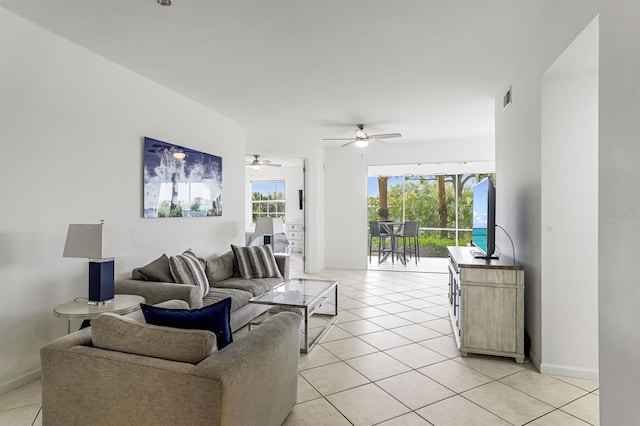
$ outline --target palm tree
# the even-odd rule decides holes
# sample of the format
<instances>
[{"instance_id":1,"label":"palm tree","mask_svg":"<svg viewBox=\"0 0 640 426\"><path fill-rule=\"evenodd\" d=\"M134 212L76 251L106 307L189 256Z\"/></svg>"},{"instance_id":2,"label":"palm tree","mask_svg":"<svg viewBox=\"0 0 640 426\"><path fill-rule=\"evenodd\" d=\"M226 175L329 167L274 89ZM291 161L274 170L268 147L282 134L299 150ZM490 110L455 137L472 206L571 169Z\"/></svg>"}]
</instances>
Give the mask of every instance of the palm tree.
<instances>
[{"instance_id":1,"label":"palm tree","mask_svg":"<svg viewBox=\"0 0 640 426\"><path fill-rule=\"evenodd\" d=\"M444 229L441 229L440 234L441 238L447 238L447 232L444 228L446 228L447 228L447 208L445 186L445 175L437 175L438 197L438 205L439 223L439 227Z\"/></svg>"},{"instance_id":2,"label":"palm tree","mask_svg":"<svg viewBox=\"0 0 640 426\"><path fill-rule=\"evenodd\" d=\"M387 192L388 176L378 176L379 201L378 217L383 221L387 221L389 217L388 200L388 190Z\"/></svg>"}]
</instances>

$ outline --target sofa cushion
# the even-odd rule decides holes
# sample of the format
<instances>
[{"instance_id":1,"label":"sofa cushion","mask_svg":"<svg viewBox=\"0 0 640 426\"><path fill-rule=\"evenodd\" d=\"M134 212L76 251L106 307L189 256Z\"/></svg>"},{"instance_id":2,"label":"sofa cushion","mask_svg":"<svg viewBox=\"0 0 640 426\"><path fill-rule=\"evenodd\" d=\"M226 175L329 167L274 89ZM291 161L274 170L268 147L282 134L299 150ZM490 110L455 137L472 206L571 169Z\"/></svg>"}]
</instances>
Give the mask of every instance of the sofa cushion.
<instances>
[{"instance_id":1,"label":"sofa cushion","mask_svg":"<svg viewBox=\"0 0 640 426\"><path fill-rule=\"evenodd\" d=\"M231 298L226 298L214 304L198 309L191 310L185 309L166 309L144 304L141 304L141 308L146 319L147 323L162 326L189 329L209 330L215 333L217 342L218 350L222 349L233 341L230 323Z\"/></svg>"},{"instance_id":2,"label":"sofa cushion","mask_svg":"<svg viewBox=\"0 0 640 426\"><path fill-rule=\"evenodd\" d=\"M211 286L218 282L231 278L234 274L234 269L235 257L232 251L230 251L220 256L211 256L205 260L205 270L207 278Z\"/></svg>"},{"instance_id":3,"label":"sofa cushion","mask_svg":"<svg viewBox=\"0 0 640 426\"><path fill-rule=\"evenodd\" d=\"M231 306L231 313L246 305L253 296L252 292L231 288L225 288L211 287L209 293L203 299L203 306L207 306L215 303L227 298L231 297L232 301ZM241 278L237 278L240 280L248 281Z\"/></svg>"},{"instance_id":4,"label":"sofa cushion","mask_svg":"<svg viewBox=\"0 0 640 426\"><path fill-rule=\"evenodd\" d=\"M216 335L210 331L202 330L189 330L172 328L146 324L112 313L104 313L91 320L91 334L93 346L98 348L181 362L196 364L209 356L217 350Z\"/></svg>"},{"instance_id":5,"label":"sofa cushion","mask_svg":"<svg viewBox=\"0 0 640 426\"><path fill-rule=\"evenodd\" d=\"M241 276L246 279L277 277L281 277L281 275L274 257L271 247L267 245L247 247L241 247L232 245L231 246L237 260Z\"/></svg>"},{"instance_id":6,"label":"sofa cushion","mask_svg":"<svg viewBox=\"0 0 640 426\"><path fill-rule=\"evenodd\" d=\"M177 283L195 285L201 287L203 296L209 292L209 283L205 271L203 262L190 248L181 255L171 256L169 259L171 273Z\"/></svg>"},{"instance_id":7,"label":"sofa cushion","mask_svg":"<svg viewBox=\"0 0 640 426\"><path fill-rule=\"evenodd\" d=\"M143 267L137 268L132 271L132 278L137 280L167 282L175 282L175 281L171 273L169 259L165 253L158 258Z\"/></svg>"},{"instance_id":8,"label":"sofa cushion","mask_svg":"<svg viewBox=\"0 0 640 426\"><path fill-rule=\"evenodd\" d=\"M283 282L283 278L256 278L249 280L239 277L233 277L215 284L218 289L226 288L224 289L240 289L251 293L255 297L271 290L274 286Z\"/></svg>"}]
</instances>

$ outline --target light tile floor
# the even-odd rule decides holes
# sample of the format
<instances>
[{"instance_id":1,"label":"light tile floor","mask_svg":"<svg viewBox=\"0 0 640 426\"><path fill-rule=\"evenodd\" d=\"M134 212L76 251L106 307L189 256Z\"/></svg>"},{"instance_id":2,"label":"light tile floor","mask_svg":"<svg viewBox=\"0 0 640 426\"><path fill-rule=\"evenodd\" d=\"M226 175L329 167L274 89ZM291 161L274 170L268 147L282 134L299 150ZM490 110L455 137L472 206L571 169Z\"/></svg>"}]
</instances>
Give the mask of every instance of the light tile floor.
<instances>
[{"instance_id":1,"label":"light tile floor","mask_svg":"<svg viewBox=\"0 0 640 426\"><path fill-rule=\"evenodd\" d=\"M310 354L300 356L299 371L298 403L285 421L284 425L433 425L438 426L475 425L599 425L598 382L539 374L530 363L518 364L508 358L481 356L459 357L446 310L448 278L445 273L326 270L312 277L339 280L339 315L337 321ZM41 425L41 384L37 381L0 396L0 425L22 426ZM291 276L305 276L294 257ZM246 330L237 333L238 339Z\"/></svg>"}]
</instances>

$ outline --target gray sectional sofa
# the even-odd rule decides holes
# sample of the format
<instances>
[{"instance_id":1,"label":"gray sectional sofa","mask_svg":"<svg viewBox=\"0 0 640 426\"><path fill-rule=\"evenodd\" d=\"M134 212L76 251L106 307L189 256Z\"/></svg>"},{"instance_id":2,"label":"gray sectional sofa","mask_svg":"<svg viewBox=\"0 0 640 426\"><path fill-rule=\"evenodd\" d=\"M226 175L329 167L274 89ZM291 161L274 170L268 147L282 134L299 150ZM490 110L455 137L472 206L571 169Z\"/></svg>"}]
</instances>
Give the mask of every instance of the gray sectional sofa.
<instances>
[{"instance_id":1,"label":"gray sectional sofa","mask_svg":"<svg viewBox=\"0 0 640 426\"><path fill-rule=\"evenodd\" d=\"M300 316L292 313L281 313L273 316L249 333L219 351L215 349L215 335L209 331L177 329L147 325L139 311L127 316L134 320L111 314L103 314L92 321L92 326L62 337L41 348L43 425L91 426L137 425L142 426L185 425L272 426L281 425L296 402L297 396ZM171 301L161 304L168 308L188 308L184 301Z\"/></svg>"},{"instance_id":2,"label":"gray sectional sofa","mask_svg":"<svg viewBox=\"0 0 640 426\"><path fill-rule=\"evenodd\" d=\"M131 278L116 279L115 292L119 294L135 294L145 297L147 304L155 304L169 300L185 300L191 309L198 308L212 304L228 297L232 298L231 317L231 329L235 331L247 324L252 319L269 309L267 305L248 304L250 298L263 294L284 281L289 279L289 255L278 253L274 255L279 270L282 277L245 279L240 276L233 251L230 251L220 256L213 256L203 259L205 263L205 270L210 288L209 293L203 297L201 289L197 286L164 281L159 281L158 278L172 279L167 264L162 257L144 267L133 269Z\"/></svg>"}]
</instances>

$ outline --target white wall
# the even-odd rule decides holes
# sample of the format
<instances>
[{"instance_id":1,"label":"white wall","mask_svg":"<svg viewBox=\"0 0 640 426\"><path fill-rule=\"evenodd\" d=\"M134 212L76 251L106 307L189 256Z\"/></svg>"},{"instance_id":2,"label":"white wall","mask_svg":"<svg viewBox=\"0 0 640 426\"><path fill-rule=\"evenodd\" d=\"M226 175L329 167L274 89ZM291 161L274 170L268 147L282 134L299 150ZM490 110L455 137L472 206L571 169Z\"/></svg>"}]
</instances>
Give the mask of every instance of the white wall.
<instances>
[{"instance_id":1,"label":"white wall","mask_svg":"<svg viewBox=\"0 0 640 426\"><path fill-rule=\"evenodd\" d=\"M419 144L387 144L372 143L365 150L352 146L341 148L326 148L325 153L325 163L326 167L325 210L326 225L325 242L326 268L367 269L367 169L369 165L417 163L429 163L473 161L492 161L494 157L494 147L491 140L442 141Z\"/></svg>"},{"instance_id":2,"label":"white wall","mask_svg":"<svg viewBox=\"0 0 640 426\"><path fill-rule=\"evenodd\" d=\"M598 380L598 279L597 251L598 205L597 181L598 177L598 24L597 18L580 34L545 73L542 88L542 216L541 220L542 234L542 362L539 369L545 373Z\"/></svg>"},{"instance_id":3,"label":"white wall","mask_svg":"<svg viewBox=\"0 0 640 426\"><path fill-rule=\"evenodd\" d=\"M244 130L234 122L20 18L0 7L0 201L0 282L2 286L0 301L0 393L39 376L39 350L42 345L66 333L67 323L52 316L53 306L87 294L87 261L61 257L68 223L96 223L101 219L113 223L133 224L137 255L116 259L117 274L122 275L162 254L175 254L190 247L202 254L222 253L233 243L242 243L244 234ZM142 139L144 135L221 156L223 160L223 216L215 218L172 219L142 219Z\"/></svg>"},{"instance_id":4,"label":"white wall","mask_svg":"<svg viewBox=\"0 0 640 426\"><path fill-rule=\"evenodd\" d=\"M251 194L251 187L250 183L256 181L285 181L285 201L286 199L285 214L286 222L293 223L303 223L304 217L304 210L299 208L299 190L303 190L304 180L303 166L293 167L281 166L283 167L263 167L258 170L254 170L246 166L246 173L245 198L246 202L245 217L245 229L253 229L252 225Z\"/></svg>"},{"instance_id":5,"label":"white wall","mask_svg":"<svg viewBox=\"0 0 640 426\"><path fill-rule=\"evenodd\" d=\"M599 139L599 227L598 242L600 389L600 424L610 426L624 426L638 423L640 416L638 393L640 382L640 265L638 259L638 242L640 234L640 79L640 1L602 0L599 24L600 28L599 69L600 80Z\"/></svg>"},{"instance_id":6,"label":"white wall","mask_svg":"<svg viewBox=\"0 0 640 426\"><path fill-rule=\"evenodd\" d=\"M501 100L509 85L512 85L513 103L504 111L501 102L496 104L496 220L510 235L514 242L516 254L516 262L525 268L525 330L530 339L530 359L538 368L542 352L540 267L541 263L541 238L540 234L541 218L541 148L540 141L541 75L533 69L520 69L512 74L510 81L505 85L504 90L496 94L496 99ZM496 233L496 244L501 247L510 247L510 242L503 232Z\"/></svg>"},{"instance_id":7,"label":"white wall","mask_svg":"<svg viewBox=\"0 0 640 426\"><path fill-rule=\"evenodd\" d=\"M326 264L325 251L325 246L326 224L325 219L326 215L325 172L325 158L323 146L317 146L315 150L310 157L305 160L305 170L306 168L304 203L305 224L304 263L305 272L311 273L318 272L324 269Z\"/></svg>"}]
</instances>

